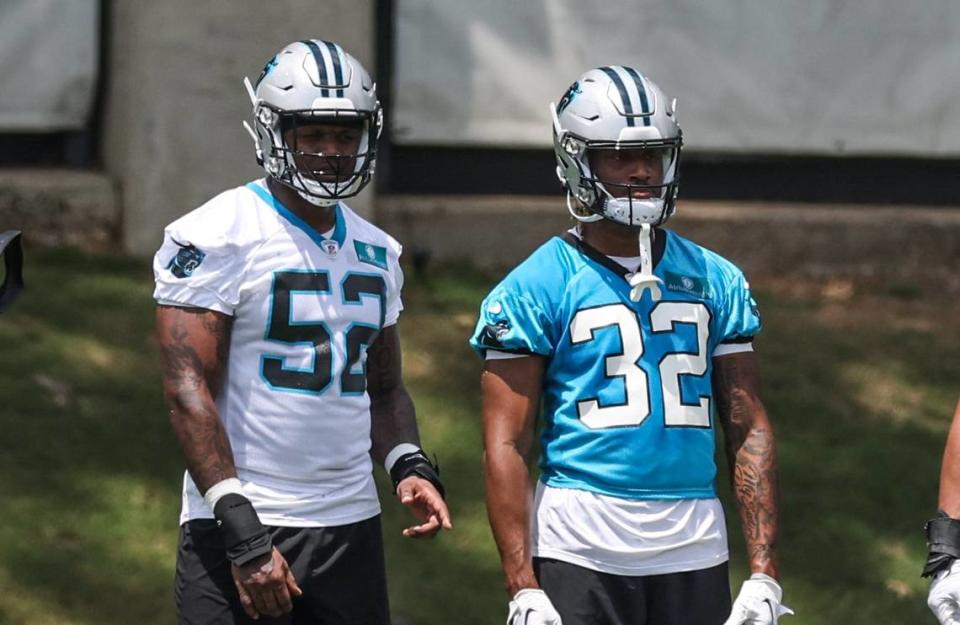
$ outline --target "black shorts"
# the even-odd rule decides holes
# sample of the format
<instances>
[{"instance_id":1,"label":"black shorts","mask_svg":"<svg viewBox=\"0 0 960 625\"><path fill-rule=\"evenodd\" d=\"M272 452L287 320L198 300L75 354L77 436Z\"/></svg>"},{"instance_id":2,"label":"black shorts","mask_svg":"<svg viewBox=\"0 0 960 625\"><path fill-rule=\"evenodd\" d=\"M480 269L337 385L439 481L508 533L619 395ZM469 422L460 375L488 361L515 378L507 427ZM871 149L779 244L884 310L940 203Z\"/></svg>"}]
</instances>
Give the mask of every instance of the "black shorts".
<instances>
[{"instance_id":1,"label":"black shorts","mask_svg":"<svg viewBox=\"0 0 960 625\"><path fill-rule=\"evenodd\" d=\"M534 568L538 581L561 616L564 625L722 625L730 615L731 605L727 563L706 569L679 573L645 576L622 576L598 572L565 562L543 558L534 558Z\"/></svg>"},{"instance_id":2,"label":"black shorts","mask_svg":"<svg viewBox=\"0 0 960 625\"><path fill-rule=\"evenodd\" d=\"M380 518L376 517L349 525L322 528L268 527L274 544L286 559L304 595L293 600L293 612L277 619L262 616L258 621L247 617L240 604L219 530L213 520L194 520L181 526L176 568L175 593L179 625L226 625L245 624L270 625L319 624L390 625Z\"/></svg>"}]
</instances>

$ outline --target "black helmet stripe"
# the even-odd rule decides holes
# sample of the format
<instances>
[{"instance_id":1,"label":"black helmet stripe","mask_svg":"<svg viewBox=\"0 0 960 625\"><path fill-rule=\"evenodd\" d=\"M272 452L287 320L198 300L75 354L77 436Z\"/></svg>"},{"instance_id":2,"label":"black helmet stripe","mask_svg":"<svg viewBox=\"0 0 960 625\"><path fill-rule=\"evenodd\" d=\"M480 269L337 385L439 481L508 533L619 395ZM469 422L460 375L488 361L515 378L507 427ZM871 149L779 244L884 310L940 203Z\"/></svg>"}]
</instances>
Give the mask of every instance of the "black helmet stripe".
<instances>
[{"instance_id":1,"label":"black helmet stripe","mask_svg":"<svg viewBox=\"0 0 960 625\"><path fill-rule=\"evenodd\" d=\"M637 70L631 67L624 67L623 69L631 76L639 94L640 113L648 113L652 112L649 106L647 95L642 78ZM651 122L650 115L643 115L642 118L645 126L650 126Z\"/></svg>"},{"instance_id":2,"label":"black helmet stripe","mask_svg":"<svg viewBox=\"0 0 960 625\"><path fill-rule=\"evenodd\" d=\"M320 82L320 86L328 85L326 61L323 50L312 40L302 40L301 42L309 48L312 53L318 69ZM322 97L329 97L329 90L325 88L321 90Z\"/></svg>"},{"instance_id":3,"label":"black helmet stripe","mask_svg":"<svg viewBox=\"0 0 960 625\"><path fill-rule=\"evenodd\" d=\"M330 41L324 41L325 44L330 52L331 57L333 61L334 74L336 85L344 85L344 79L342 66L341 53L340 47ZM341 88L337 90L337 97L344 97L344 90Z\"/></svg>"},{"instance_id":4,"label":"black helmet stripe","mask_svg":"<svg viewBox=\"0 0 960 625\"><path fill-rule=\"evenodd\" d=\"M612 67L606 66L600 68L613 82L618 89L623 106L628 126L634 126L633 108L624 83L618 73Z\"/></svg>"}]
</instances>

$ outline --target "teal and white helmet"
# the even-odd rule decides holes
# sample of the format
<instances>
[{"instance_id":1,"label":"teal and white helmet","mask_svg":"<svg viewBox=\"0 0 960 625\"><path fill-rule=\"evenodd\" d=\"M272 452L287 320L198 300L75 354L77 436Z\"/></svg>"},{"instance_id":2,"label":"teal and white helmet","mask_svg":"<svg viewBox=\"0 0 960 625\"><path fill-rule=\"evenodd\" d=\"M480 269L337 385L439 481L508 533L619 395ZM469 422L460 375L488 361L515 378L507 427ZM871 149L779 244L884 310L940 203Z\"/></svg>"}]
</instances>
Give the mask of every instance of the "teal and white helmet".
<instances>
[{"instance_id":1,"label":"teal and white helmet","mask_svg":"<svg viewBox=\"0 0 960 625\"><path fill-rule=\"evenodd\" d=\"M264 67L254 86L245 78L245 83L253 105L254 127L244 124L254 140L257 160L269 176L294 189L306 200L318 206L329 206L341 199L356 195L368 184L374 172L377 144L383 125L381 108L376 96L376 85L360 62L333 42L309 39L289 44L277 53ZM296 145L288 145L284 138L284 131L313 123L348 122L358 120L362 123L362 138L357 154L321 154L299 151ZM321 157L324 163L334 163L336 181L331 181L330 172L315 171L298 167L294 155ZM339 166L352 167L352 171L339 171Z\"/></svg>"},{"instance_id":2,"label":"teal and white helmet","mask_svg":"<svg viewBox=\"0 0 960 625\"><path fill-rule=\"evenodd\" d=\"M587 71L567 90L558 105L550 104L553 121L554 149L557 161L557 174L567 193L567 205L574 217L582 221L592 221L603 218L631 226L663 224L674 212L679 183L679 163L683 135L676 119L676 102L669 100L657 85L634 68L621 66L606 66ZM589 150L657 149L662 153L664 178L659 185L624 185L598 179L590 170ZM650 198L638 199L629 191L640 188L650 191ZM626 188L626 193L611 194L612 186Z\"/></svg>"}]
</instances>

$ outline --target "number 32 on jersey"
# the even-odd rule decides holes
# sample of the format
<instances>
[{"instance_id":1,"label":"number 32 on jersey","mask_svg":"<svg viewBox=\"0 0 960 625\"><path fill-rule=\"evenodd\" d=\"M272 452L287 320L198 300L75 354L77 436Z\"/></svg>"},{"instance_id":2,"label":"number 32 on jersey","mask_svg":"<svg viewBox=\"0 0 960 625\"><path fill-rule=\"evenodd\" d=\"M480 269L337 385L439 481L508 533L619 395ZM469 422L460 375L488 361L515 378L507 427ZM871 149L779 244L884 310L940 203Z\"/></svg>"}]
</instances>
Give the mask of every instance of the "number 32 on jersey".
<instances>
[{"instance_id":1,"label":"number 32 on jersey","mask_svg":"<svg viewBox=\"0 0 960 625\"><path fill-rule=\"evenodd\" d=\"M605 356L605 377L622 379L625 387L625 402L617 405L601 406L597 397L577 401L578 416L585 425L594 429L641 425L651 413L648 373L639 365L646 349L637 314L624 304L618 303L577 311L570 324L571 342L575 345L589 343L595 339L595 332L601 328L616 327L621 337L622 353ZM709 331L710 313L704 304L697 302L661 302L654 307L650 314L651 328L654 334L675 331L676 324L691 324L696 327L697 352L665 353L658 365L662 389L664 422L665 426L696 427L710 427L710 397L700 396L696 404L684 404L681 395L681 375L703 376L707 370L707 342Z\"/></svg>"}]
</instances>

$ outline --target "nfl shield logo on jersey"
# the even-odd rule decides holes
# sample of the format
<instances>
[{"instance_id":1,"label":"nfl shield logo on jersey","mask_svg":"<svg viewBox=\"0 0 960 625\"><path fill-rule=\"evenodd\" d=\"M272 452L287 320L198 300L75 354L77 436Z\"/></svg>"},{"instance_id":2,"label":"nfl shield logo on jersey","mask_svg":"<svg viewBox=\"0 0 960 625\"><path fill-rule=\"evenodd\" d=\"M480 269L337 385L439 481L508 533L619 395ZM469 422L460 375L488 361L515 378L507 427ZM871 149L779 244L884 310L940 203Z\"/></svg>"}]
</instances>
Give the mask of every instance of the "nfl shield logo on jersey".
<instances>
[{"instance_id":1,"label":"nfl shield logo on jersey","mask_svg":"<svg viewBox=\"0 0 960 625\"><path fill-rule=\"evenodd\" d=\"M339 245L336 240L329 239L325 239L321 244L321 249L329 256L335 256L339 251Z\"/></svg>"}]
</instances>

